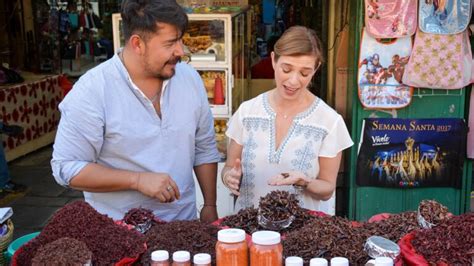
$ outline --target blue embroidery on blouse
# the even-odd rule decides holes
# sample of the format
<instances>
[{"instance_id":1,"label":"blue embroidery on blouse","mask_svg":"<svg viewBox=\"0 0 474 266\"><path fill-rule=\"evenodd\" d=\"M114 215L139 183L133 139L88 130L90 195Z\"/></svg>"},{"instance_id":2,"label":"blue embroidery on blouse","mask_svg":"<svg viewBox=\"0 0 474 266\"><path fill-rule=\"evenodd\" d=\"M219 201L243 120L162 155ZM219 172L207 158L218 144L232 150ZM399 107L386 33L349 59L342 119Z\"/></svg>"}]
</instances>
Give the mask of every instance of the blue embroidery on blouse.
<instances>
[{"instance_id":1,"label":"blue embroidery on blouse","mask_svg":"<svg viewBox=\"0 0 474 266\"><path fill-rule=\"evenodd\" d=\"M321 141L328 135L328 131L322 128L314 126L308 125L299 125L299 123L294 132L295 136L299 136L303 134L306 140L311 140L315 142Z\"/></svg>"},{"instance_id":2,"label":"blue embroidery on blouse","mask_svg":"<svg viewBox=\"0 0 474 266\"><path fill-rule=\"evenodd\" d=\"M311 115L321 102L321 100L317 96L309 108L302 112L298 114L294 117L294 120L302 120L306 118ZM264 108L268 115L270 115L273 119L277 116L275 112L272 108L269 103L269 92L266 92L268 93L263 94L263 104Z\"/></svg>"},{"instance_id":3,"label":"blue embroidery on blouse","mask_svg":"<svg viewBox=\"0 0 474 266\"><path fill-rule=\"evenodd\" d=\"M309 140L311 138L316 142L321 140L327 135L327 131L323 129L312 126L304 126L299 124L298 122L306 118L312 114L321 102L320 98L316 98L308 109L302 112L295 116L293 121L284 140L282 142L276 151L276 143L275 122L276 114L269 104L269 92L263 94L263 105L265 110L270 117L269 125L270 129L270 151L268 154L268 161L271 163L279 163L282 155L283 151L287 145L292 136L298 136L304 134L306 140Z\"/></svg>"},{"instance_id":4,"label":"blue embroidery on blouse","mask_svg":"<svg viewBox=\"0 0 474 266\"><path fill-rule=\"evenodd\" d=\"M276 139L275 124L275 120L272 120L270 129L271 129L270 145L269 162L272 163L278 164L280 161L282 154L283 151L287 145L293 134L297 125L294 121L290 127L287 134L282 142L278 148L279 149L275 151L276 147Z\"/></svg>"},{"instance_id":5,"label":"blue embroidery on blouse","mask_svg":"<svg viewBox=\"0 0 474 266\"><path fill-rule=\"evenodd\" d=\"M255 175L253 170L255 166L254 162L256 158L255 150L256 150L258 146L254 139L253 135L250 131L247 141L244 142L242 156L242 160L243 168L245 169L240 189L241 197L240 205L244 208L253 207L253 200L255 196L253 192L255 185L254 183Z\"/></svg>"},{"instance_id":6,"label":"blue embroidery on blouse","mask_svg":"<svg viewBox=\"0 0 474 266\"><path fill-rule=\"evenodd\" d=\"M312 168L312 164L311 162L316 159L316 154L314 150L313 143L314 142L310 141L300 149L295 150L296 158L291 161L292 167L292 169L294 169L305 173L310 169Z\"/></svg>"},{"instance_id":7,"label":"blue embroidery on blouse","mask_svg":"<svg viewBox=\"0 0 474 266\"><path fill-rule=\"evenodd\" d=\"M270 120L265 118L255 117L247 117L242 119L244 120L242 121L243 125L247 131L251 132L252 131L259 131L260 128L262 131L266 131L269 128Z\"/></svg>"}]
</instances>

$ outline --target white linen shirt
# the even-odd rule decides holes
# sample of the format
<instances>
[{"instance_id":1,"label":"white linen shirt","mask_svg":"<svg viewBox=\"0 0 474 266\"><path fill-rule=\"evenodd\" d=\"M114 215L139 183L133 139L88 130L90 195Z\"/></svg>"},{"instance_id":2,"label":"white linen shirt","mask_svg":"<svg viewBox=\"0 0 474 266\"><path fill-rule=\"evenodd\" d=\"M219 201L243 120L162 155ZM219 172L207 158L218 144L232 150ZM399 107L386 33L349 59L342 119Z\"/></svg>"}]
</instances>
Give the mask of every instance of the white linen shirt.
<instances>
[{"instance_id":1,"label":"white linen shirt","mask_svg":"<svg viewBox=\"0 0 474 266\"><path fill-rule=\"evenodd\" d=\"M181 195L180 199L171 203L162 203L137 191L122 191L101 193L93 192L84 192L85 200L101 213L115 219L122 219L124 214L131 208L141 207L153 210L156 216L165 221L195 219L197 215L195 200L195 186L193 178L193 167L201 164L218 162L220 158L216 147L212 114L208 102L204 86L199 75L191 66L182 63L176 64L176 75L164 82L160 101L161 105L162 119L158 116L151 101L133 84L126 69L116 53L114 57L89 71L78 80L71 91L60 104L61 118L54 146L53 157L51 163L54 177L60 185L68 186L71 180L75 176L89 163L96 163L111 168L142 172L167 172L177 184Z\"/></svg>"},{"instance_id":2,"label":"white linen shirt","mask_svg":"<svg viewBox=\"0 0 474 266\"><path fill-rule=\"evenodd\" d=\"M284 190L293 193L299 193L291 186L270 186L267 182L270 177L286 172L299 171L309 178L317 178L319 174L319 157L326 157L333 158L341 151L353 145L353 142L342 118L339 114L317 97L307 110L295 116L287 134L277 150L275 146L275 122L276 114L270 105L268 99L269 92L266 92L242 104L229 122L227 136L243 146L242 156L241 160L242 164L243 177L241 183L240 194L236 202L235 211L253 206L258 207L260 197L264 197L268 193L274 190ZM322 211L331 215L335 215L335 198L334 193L330 200L326 201L317 200L304 192L299 196L302 206L308 209Z\"/></svg>"}]
</instances>

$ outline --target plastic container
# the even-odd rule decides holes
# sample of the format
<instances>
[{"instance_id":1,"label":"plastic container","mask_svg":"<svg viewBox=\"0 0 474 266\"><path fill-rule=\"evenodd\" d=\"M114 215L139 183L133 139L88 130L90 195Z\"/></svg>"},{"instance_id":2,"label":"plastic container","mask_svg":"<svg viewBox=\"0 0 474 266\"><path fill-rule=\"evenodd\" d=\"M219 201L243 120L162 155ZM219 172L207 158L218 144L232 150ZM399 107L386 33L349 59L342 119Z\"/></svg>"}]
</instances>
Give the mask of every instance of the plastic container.
<instances>
[{"instance_id":1,"label":"plastic container","mask_svg":"<svg viewBox=\"0 0 474 266\"><path fill-rule=\"evenodd\" d=\"M223 87L222 80L220 77L216 77L218 78L215 78L214 97L214 104L218 105L222 105L225 104L224 90Z\"/></svg>"},{"instance_id":2,"label":"plastic container","mask_svg":"<svg viewBox=\"0 0 474 266\"><path fill-rule=\"evenodd\" d=\"M364 249L371 258L384 257L388 257L392 259L396 259L396 258L400 253L400 247L394 242L390 240L383 237L377 236L373 236L369 237L364 245Z\"/></svg>"},{"instance_id":3,"label":"plastic container","mask_svg":"<svg viewBox=\"0 0 474 266\"><path fill-rule=\"evenodd\" d=\"M392 258L386 257L377 257L377 258L369 260L366 264L366 265L381 266L393 266L394 264L394 262Z\"/></svg>"},{"instance_id":4,"label":"plastic container","mask_svg":"<svg viewBox=\"0 0 474 266\"><path fill-rule=\"evenodd\" d=\"M18 238L9 244L7 251L7 255L8 259L11 259L12 258L14 253L22 246L40 234L40 232L33 232L35 233L31 233Z\"/></svg>"},{"instance_id":5,"label":"plastic container","mask_svg":"<svg viewBox=\"0 0 474 266\"><path fill-rule=\"evenodd\" d=\"M310 266L328 266L328 261L324 258L312 258L310 261Z\"/></svg>"},{"instance_id":6,"label":"plastic container","mask_svg":"<svg viewBox=\"0 0 474 266\"><path fill-rule=\"evenodd\" d=\"M156 250L151 253L151 266L168 266L170 265L169 260L169 255L168 251L164 250Z\"/></svg>"},{"instance_id":7,"label":"plastic container","mask_svg":"<svg viewBox=\"0 0 474 266\"><path fill-rule=\"evenodd\" d=\"M216 244L216 262L217 266L248 266L248 247L246 241L246 235L244 230L240 229L230 228L232 229L223 229L218 232L218 241Z\"/></svg>"},{"instance_id":8,"label":"plastic container","mask_svg":"<svg viewBox=\"0 0 474 266\"><path fill-rule=\"evenodd\" d=\"M211 258L210 254L204 253L198 253L193 256L193 262L194 266L211 266Z\"/></svg>"},{"instance_id":9,"label":"plastic container","mask_svg":"<svg viewBox=\"0 0 474 266\"><path fill-rule=\"evenodd\" d=\"M333 266L349 266L349 260L347 258L343 257L335 257L330 260L330 265Z\"/></svg>"},{"instance_id":10,"label":"plastic container","mask_svg":"<svg viewBox=\"0 0 474 266\"><path fill-rule=\"evenodd\" d=\"M187 251L177 251L173 253L173 261L172 266L191 266L191 262L190 257L191 259L190 253Z\"/></svg>"},{"instance_id":11,"label":"plastic container","mask_svg":"<svg viewBox=\"0 0 474 266\"><path fill-rule=\"evenodd\" d=\"M273 221L264 216L260 209L259 210L257 216L257 220L259 225L265 229L277 231L279 231L289 227L294 220L296 218L292 215L285 219L277 221Z\"/></svg>"},{"instance_id":12,"label":"plastic container","mask_svg":"<svg viewBox=\"0 0 474 266\"><path fill-rule=\"evenodd\" d=\"M294 256L290 256L285 259L285 266L303 266L303 259L300 257Z\"/></svg>"},{"instance_id":13,"label":"plastic container","mask_svg":"<svg viewBox=\"0 0 474 266\"><path fill-rule=\"evenodd\" d=\"M255 266L278 266L283 265L283 250L281 242L281 237L280 233L273 231L257 231L252 234L252 240L253 244L250 248L250 265Z\"/></svg>"}]
</instances>

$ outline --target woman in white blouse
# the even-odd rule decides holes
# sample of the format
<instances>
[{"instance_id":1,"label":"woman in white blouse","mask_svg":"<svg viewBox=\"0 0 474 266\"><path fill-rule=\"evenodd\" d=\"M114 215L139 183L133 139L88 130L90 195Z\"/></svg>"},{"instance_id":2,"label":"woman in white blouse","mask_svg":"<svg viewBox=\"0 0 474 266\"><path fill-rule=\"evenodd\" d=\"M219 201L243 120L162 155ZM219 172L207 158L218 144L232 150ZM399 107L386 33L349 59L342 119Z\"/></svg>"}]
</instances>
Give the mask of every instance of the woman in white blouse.
<instances>
[{"instance_id":1,"label":"woman in white blouse","mask_svg":"<svg viewBox=\"0 0 474 266\"><path fill-rule=\"evenodd\" d=\"M276 88L243 103L230 120L226 134L230 139L227 155L227 161L221 176L224 184L237 196L236 210L253 206L257 207L260 198L273 190L285 190L299 193L302 205L306 208L334 214L335 210L334 192L342 151L353 144L343 119L339 114L307 89L312 77L324 61L320 39L313 30L300 26L295 26L288 29L275 44L274 50L271 54L275 74Z\"/></svg>"}]
</instances>

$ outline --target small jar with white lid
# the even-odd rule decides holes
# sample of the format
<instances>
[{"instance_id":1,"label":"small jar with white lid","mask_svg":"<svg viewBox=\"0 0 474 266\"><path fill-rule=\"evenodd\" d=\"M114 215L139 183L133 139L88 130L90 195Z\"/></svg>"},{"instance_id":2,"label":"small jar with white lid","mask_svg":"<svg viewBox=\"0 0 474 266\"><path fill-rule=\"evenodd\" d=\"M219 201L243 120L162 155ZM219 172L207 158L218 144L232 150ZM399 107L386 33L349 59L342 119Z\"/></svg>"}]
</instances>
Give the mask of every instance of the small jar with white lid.
<instances>
[{"instance_id":1,"label":"small jar with white lid","mask_svg":"<svg viewBox=\"0 0 474 266\"><path fill-rule=\"evenodd\" d=\"M300 257L294 256L290 256L285 259L285 266L303 266L303 259Z\"/></svg>"},{"instance_id":2,"label":"small jar with white lid","mask_svg":"<svg viewBox=\"0 0 474 266\"><path fill-rule=\"evenodd\" d=\"M328 266L328 261L324 258L312 258L310 261L310 266Z\"/></svg>"},{"instance_id":3,"label":"small jar with white lid","mask_svg":"<svg viewBox=\"0 0 474 266\"><path fill-rule=\"evenodd\" d=\"M151 266L169 266L169 255L168 251L164 250L156 250L151 253Z\"/></svg>"},{"instance_id":4,"label":"small jar with white lid","mask_svg":"<svg viewBox=\"0 0 474 266\"><path fill-rule=\"evenodd\" d=\"M372 259L367 262L366 265L371 266L393 266L394 264L394 262L392 258L388 257L377 257L374 259Z\"/></svg>"},{"instance_id":5,"label":"small jar with white lid","mask_svg":"<svg viewBox=\"0 0 474 266\"><path fill-rule=\"evenodd\" d=\"M172 266L191 266L191 261L190 257L191 257L189 252L187 251L177 251L173 253L173 261Z\"/></svg>"},{"instance_id":6,"label":"small jar with white lid","mask_svg":"<svg viewBox=\"0 0 474 266\"><path fill-rule=\"evenodd\" d=\"M193 256L193 262L194 266L211 266L211 255L206 253L198 253Z\"/></svg>"},{"instance_id":7,"label":"small jar with white lid","mask_svg":"<svg viewBox=\"0 0 474 266\"><path fill-rule=\"evenodd\" d=\"M330 265L333 266L349 266L349 260L347 258L343 257L335 257L330 260Z\"/></svg>"}]
</instances>

